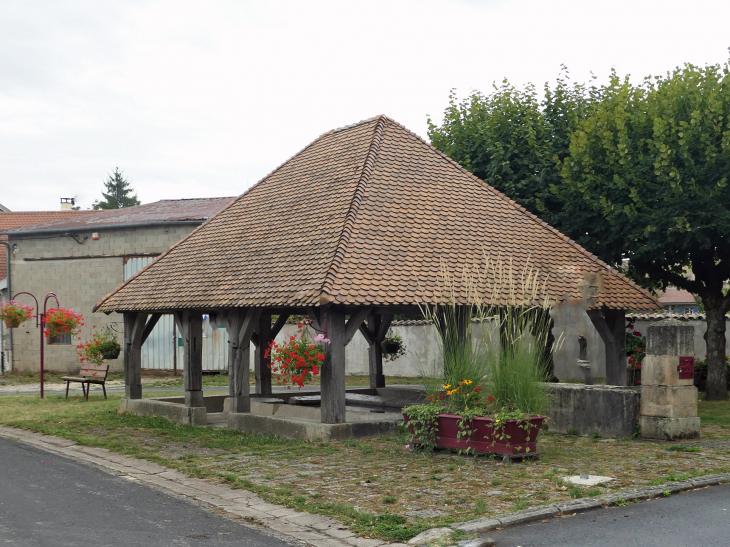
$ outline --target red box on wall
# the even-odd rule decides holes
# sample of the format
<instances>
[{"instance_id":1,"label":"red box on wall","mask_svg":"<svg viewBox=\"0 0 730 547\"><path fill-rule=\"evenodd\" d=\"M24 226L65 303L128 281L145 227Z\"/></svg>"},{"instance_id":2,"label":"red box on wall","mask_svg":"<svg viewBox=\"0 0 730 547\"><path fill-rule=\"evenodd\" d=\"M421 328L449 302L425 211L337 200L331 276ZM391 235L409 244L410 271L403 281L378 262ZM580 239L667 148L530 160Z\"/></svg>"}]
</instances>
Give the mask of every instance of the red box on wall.
<instances>
[{"instance_id":1,"label":"red box on wall","mask_svg":"<svg viewBox=\"0 0 730 547\"><path fill-rule=\"evenodd\" d=\"M679 380L694 379L694 357L690 356L679 357L679 364L677 368L679 375Z\"/></svg>"}]
</instances>

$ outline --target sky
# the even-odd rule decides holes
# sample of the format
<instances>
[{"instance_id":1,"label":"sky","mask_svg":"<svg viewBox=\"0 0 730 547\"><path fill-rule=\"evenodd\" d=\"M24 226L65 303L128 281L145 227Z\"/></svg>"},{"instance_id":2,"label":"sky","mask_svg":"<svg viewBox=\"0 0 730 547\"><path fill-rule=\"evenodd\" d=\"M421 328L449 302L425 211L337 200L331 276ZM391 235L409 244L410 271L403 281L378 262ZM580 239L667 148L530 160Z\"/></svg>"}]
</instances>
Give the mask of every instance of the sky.
<instances>
[{"instance_id":1,"label":"sky","mask_svg":"<svg viewBox=\"0 0 730 547\"><path fill-rule=\"evenodd\" d=\"M728 60L730 1L570 1L446 0L336 1L166 1L0 0L0 203L13 210L58 210L61 198L74 198L84 210L100 197L107 175L119 166L143 203L166 199L239 195L324 132L384 113L426 139L428 116L439 122L453 88L461 98L476 90L486 92L505 78L515 85L553 81L565 64L572 80L587 81L593 72L604 83L611 69L638 79L650 74L663 74L684 63L713 64Z\"/></svg>"}]
</instances>

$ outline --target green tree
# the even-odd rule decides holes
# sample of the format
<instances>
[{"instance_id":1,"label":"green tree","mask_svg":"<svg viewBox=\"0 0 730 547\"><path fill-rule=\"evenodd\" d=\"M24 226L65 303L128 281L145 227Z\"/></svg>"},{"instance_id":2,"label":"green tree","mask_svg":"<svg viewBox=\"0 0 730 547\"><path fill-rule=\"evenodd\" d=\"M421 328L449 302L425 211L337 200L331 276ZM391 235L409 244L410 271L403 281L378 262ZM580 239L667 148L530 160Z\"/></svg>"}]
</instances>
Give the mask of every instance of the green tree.
<instances>
[{"instance_id":1,"label":"green tree","mask_svg":"<svg viewBox=\"0 0 730 547\"><path fill-rule=\"evenodd\" d=\"M452 95L440 128L429 121L429 133L432 143L471 171L609 263L620 267L624 258L629 258L628 275L645 287L656 290L671 284L699 295L707 313L708 399L726 399L725 315L730 309L730 299L721 289L730 276L730 252L726 234L730 233L730 191L727 184L730 162L730 81L728 65L699 68L688 65L664 77L648 78L638 87L612 73L610 83L600 88L566 84L561 78L553 89L546 84L544 99L539 102L533 85L519 91L505 83L488 97L477 93L458 104Z\"/></svg>"},{"instance_id":2,"label":"green tree","mask_svg":"<svg viewBox=\"0 0 730 547\"><path fill-rule=\"evenodd\" d=\"M428 118L428 134L432 144L476 175L552 225L557 226L570 223L570 218L564 214L562 200L551 191L552 186L561 184L560 166L563 159L570 154L570 138L579 121L585 117L595 99L596 90L580 84L568 84L567 69L563 68L563 73L554 86L545 85L544 98L540 100L536 87L530 83L523 89L515 88L505 80L488 95L476 92L459 102L452 90L442 123L439 127Z\"/></svg>"},{"instance_id":3,"label":"green tree","mask_svg":"<svg viewBox=\"0 0 730 547\"><path fill-rule=\"evenodd\" d=\"M102 210L115 209L140 205L140 201L137 199L137 195L131 193L135 190L129 186L129 182L122 177L123 173L117 167L104 183L106 192L102 192L104 199L103 201L95 201L92 207L96 210Z\"/></svg>"},{"instance_id":4,"label":"green tree","mask_svg":"<svg viewBox=\"0 0 730 547\"><path fill-rule=\"evenodd\" d=\"M584 237L588 248L600 247L604 258L616 264L623 256L630 259L629 273L637 281L651 288L664 288L671 284L699 295L707 316L706 340L708 360L707 400L728 399L725 331L730 299L723 291L724 284L730 277L730 187L730 64L699 67L687 64L664 77L647 78L641 85L632 85L628 78L621 79L614 74L602 93L601 101L587 118L581 122L571 141L571 155L563 164L564 185L552 187L559 200L570 204L570 212L576 219L586 221L581 211L599 212L605 222L599 225L583 224L590 230Z\"/></svg>"}]
</instances>

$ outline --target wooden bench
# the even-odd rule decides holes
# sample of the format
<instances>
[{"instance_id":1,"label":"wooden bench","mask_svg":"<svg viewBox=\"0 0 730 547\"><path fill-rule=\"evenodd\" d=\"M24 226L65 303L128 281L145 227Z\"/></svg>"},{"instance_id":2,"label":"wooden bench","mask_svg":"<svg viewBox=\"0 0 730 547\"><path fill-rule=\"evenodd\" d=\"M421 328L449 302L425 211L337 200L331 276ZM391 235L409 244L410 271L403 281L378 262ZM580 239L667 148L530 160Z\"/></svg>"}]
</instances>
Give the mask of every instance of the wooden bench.
<instances>
[{"instance_id":1,"label":"wooden bench","mask_svg":"<svg viewBox=\"0 0 730 547\"><path fill-rule=\"evenodd\" d=\"M105 399L107 398L105 387L105 383L109 370L109 365L92 366L82 367L79 373L79 377L62 377L61 380L67 382L66 393L66 398L68 398L69 388L71 382L77 382L82 384L82 389L85 399L88 400L90 388L90 384L94 384L101 385L102 387Z\"/></svg>"}]
</instances>

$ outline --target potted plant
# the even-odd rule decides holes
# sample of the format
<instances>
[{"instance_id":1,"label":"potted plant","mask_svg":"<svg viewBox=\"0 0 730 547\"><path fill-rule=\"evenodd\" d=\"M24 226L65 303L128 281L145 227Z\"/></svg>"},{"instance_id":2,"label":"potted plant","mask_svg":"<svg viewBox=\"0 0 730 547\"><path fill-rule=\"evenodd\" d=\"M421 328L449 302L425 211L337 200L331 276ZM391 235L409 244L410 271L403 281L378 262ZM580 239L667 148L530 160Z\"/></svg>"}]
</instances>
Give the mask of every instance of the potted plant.
<instances>
[{"instance_id":1,"label":"potted plant","mask_svg":"<svg viewBox=\"0 0 730 547\"><path fill-rule=\"evenodd\" d=\"M404 356L406 353L406 349L401 335L391 329L389 329L386 336L381 344L383 357L386 362L395 360L400 357Z\"/></svg>"},{"instance_id":2,"label":"potted plant","mask_svg":"<svg viewBox=\"0 0 730 547\"><path fill-rule=\"evenodd\" d=\"M121 347L117 339L116 333L108 326L100 332L94 326L91 338L85 342L77 345L77 352L82 363L88 361L100 366L104 361L118 358L121 351Z\"/></svg>"},{"instance_id":3,"label":"potted plant","mask_svg":"<svg viewBox=\"0 0 730 547\"><path fill-rule=\"evenodd\" d=\"M54 338L61 336L68 335L72 336L78 334L80 327L84 325L83 321L83 317L80 313L75 313L73 309L67 309L60 307L58 308L50 308L45 315L45 327L44 334L49 339L49 343L53 343Z\"/></svg>"},{"instance_id":4,"label":"potted plant","mask_svg":"<svg viewBox=\"0 0 730 547\"><path fill-rule=\"evenodd\" d=\"M427 402L403 408L404 418L411 434L411 443L431 448L440 447L478 453L527 454L535 451L538 434L546 418L543 414L549 399L545 347L550 326L549 298L537 304L538 276L533 275L535 287L523 286L523 295L518 297L513 287L495 286L482 297L473 290L467 304L458 304L454 294L446 304L422 308L425 317L433 323L438 333L439 358L435 384L427 387ZM453 290L454 282L446 275L442 264L443 286ZM468 279L465 284L472 288L480 286L477 281ZM482 330L480 336L471 337L471 328ZM494 298L495 293L508 295L502 302ZM510 283L511 275L504 283Z\"/></svg>"},{"instance_id":5,"label":"potted plant","mask_svg":"<svg viewBox=\"0 0 730 547\"><path fill-rule=\"evenodd\" d=\"M284 343L271 342L265 353L266 357L271 359L268 365L278 385L298 385L301 390L306 379L319 375L325 356L324 344L331 342L322 334L318 334L313 341L308 340L304 322L299 322L297 334Z\"/></svg>"},{"instance_id":6,"label":"potted plant","mask_svg":"<svg viewBox=\"0 0 730 547\"><path fill-rule=\"evenodd\" d=\"M29 306L20 304L20 303L14 300L10 300L9 302L3 303L0 309L0 318L2 318L8 328L16 328L29 319L34 318L33 312L33 308Z\"/></svg>"}]
</instances>

